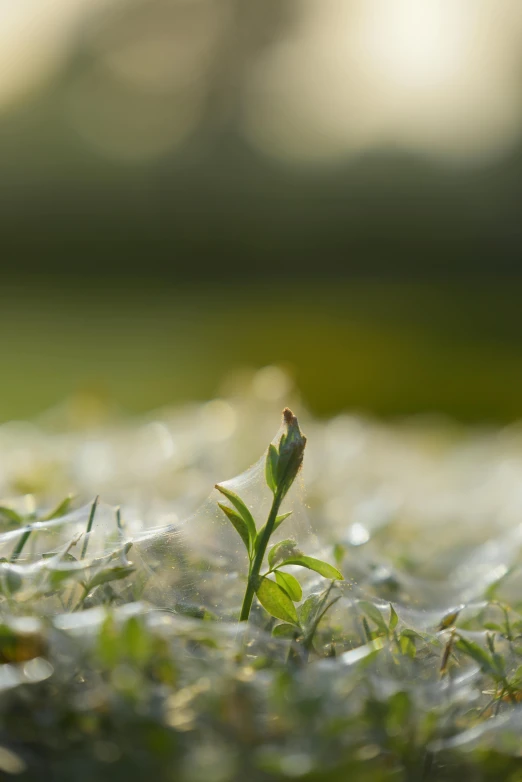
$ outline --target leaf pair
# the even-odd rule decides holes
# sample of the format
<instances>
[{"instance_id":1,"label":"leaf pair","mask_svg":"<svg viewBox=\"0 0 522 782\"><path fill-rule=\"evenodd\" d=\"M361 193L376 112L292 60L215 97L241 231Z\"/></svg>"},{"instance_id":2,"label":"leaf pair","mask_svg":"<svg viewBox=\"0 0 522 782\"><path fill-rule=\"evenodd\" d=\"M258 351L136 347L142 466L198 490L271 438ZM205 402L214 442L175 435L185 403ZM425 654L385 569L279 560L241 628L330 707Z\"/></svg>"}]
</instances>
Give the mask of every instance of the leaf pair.
<instances>
[{"instance_id":1,"label":"leaf pair","mask_svg":"<svg viewBox=\"0 0 522 782\"><path fill-rule=\"evenodd\" d=\"M218 503L219 506L231 522L244 543L250 558L252 557L254 551L257 534L255 523L252 514L243 501L235 492L223 486L216 484L215 488L227 498L231 502L234 507L232 508L222 503Z\"/></svg>"},{"instance_id":2,"label":"leaf pair","mask_svg":"<svg viewBox=\"0 0 522 782\"><path fill-rule=\"evenodd\" d=\"M233 508L223 503L218 503L219 508L223 511L240 536L251 559L255 553L265 530L266 524L257 531L254 519L249 509L240 497L231 490L221 485L216 484L215 488L220 492L233 504ZM291 515L292 511L276 516L273 532L277 529L283 521Z\"/></svg>"},{"instance_id":3,"label":"leaf pair","mask_svg":"<svg viewBox=\"0 0 522 782\"><path fill-rule=\"evenodd\" d=\"M301 602L303 594L301 586L296 577L289 573L281 571L282 566L294 565L314 570L324 577L334 580L342 579L342 574L334 567L320 560L303 555L296 547L295 541L289 540L284 540L274 546L269 552L268 559L271 569L275 576L275 582L265 576L261 578L256 587L256 594L260 602L272 616L300 627L295 602Z\"/></svg>"}]
</instances>

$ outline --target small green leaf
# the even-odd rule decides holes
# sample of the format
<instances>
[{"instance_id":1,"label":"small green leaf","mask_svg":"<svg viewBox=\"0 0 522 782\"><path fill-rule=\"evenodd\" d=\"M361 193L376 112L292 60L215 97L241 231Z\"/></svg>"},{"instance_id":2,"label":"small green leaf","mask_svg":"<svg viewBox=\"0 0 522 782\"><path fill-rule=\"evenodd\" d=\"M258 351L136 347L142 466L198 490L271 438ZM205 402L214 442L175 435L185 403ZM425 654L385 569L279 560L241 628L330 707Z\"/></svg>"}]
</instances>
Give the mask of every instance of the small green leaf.
<instances>
[{"instance_id":1,"label":"small green leaf","mask_svg":"<svg viewBox=\"0 0 522 782\"><path fill-rule=\"evenodd\" d=\"M74 500L74 494L69 494L53 509L44 516L43 516L42 520L45 521L51 520L65 515L69 510L73 500Z\"/></svg>"},{"instance_id":2,"label":"small green leaf","mask_svg":"<svg viewBox=\"0 0 522 782\"><path fill-rule=\"evenodd\" d=\"M243 501L239 497L239 496L232 491L218 484L214 487L219 491L232 503L247 526L250 540L254 541L256 537L256 528L253 516Z\"/></svg>"},{"instance_id":3,"label":"small green leaf","mask_svg":"<svg viewBox=\"0 0 522 782\"><path fill-rule=\"evenodd\" d=\"M295 565L307 568L316 572L327 579L336 580L342 580L343 576L340 571L331 565L321 560L311 557L303 555L296 557L291 557L284 560L279 566L280 567L287 565Z\"/></svg>"},{"instance_id":4,"label":"small green leaf","mask_svg":"<svg viewBox=\"0 0 522 782\"><path fill-rule=\"evenodd\" d=\"M400 644L401 653L414 659L416 655L416 648L415 643L411 635L404 632L400 634L399 646Z\"/></svg>"},{"instance_id":5,"label":"small green leaf","mask_svg":"<svg viewBox=\"0 0 522 782\"><path fill-rule=\"evenodd\" d=\"M490 674L494 675L498 674L495 665L489 654L476 643L461 636L460 637L455 646L479 664L483 671Z\"/></svg>"},{"instance_id":6,"label":"small green leaf","mask_svg":"<svg viewBox=\"0 0 522 782\"><path fill-rule=\"evenodd\" d=\"M359 601L359 606L364 613L376 624L380 631L386 634L388 633L388 628L380 611L374 604L368 601Z\"/></svg>"},{"instance_id":7,"label":"small green leaf","mask_svg":"<svg viewBox=\"0 0 522 782\"><path fill-rule=\"evenodd\" d=\"M417 640L424 641L430 640L428 635L422 635L410 628L406 628L401 632L401 636L407 637L413 640Z\"/></svg>"},{"instance_id":8,"label":"small green leaf","mask_svg":"<svg viewBox=\"0 0 522 782\"><path fill-rule=\"evenodd\" d=\"M272 631L272 636L279 638L289 638L293 639L296 635L299 632L294 624L283 623L283 624L276 625Z\"/></svg>"},{"instance_id":9,"label":"small green leaf","mask_svg":"<svg viewBox=\"0 0 522 782\"><path fill-rule=\"evenodd\" d=\"M362 623L365 635L368 642L372 642L374 640L374 636L377 635L376 631L374 632L371 631L369 624L366 618L363 615L362 619Z\"/></svg>"},{"instance_id":10,"label":"small green leaf","mask_svg":"<svg viewBox=\"0 0 522 782\"><path fill-rule=\"evenodd\" d=\"M60 568L50 569L48 575L50 589L57 589L64 581L79 581L85 576L85 571L89 566L84 567L72 568Z\"/></svg>"},{"instance_id":11,"label":"small green leaf","mask_svg":"<svg viewBox=\"0 0 522 782\"><path fill-rule=\"evenodd\" d=\"M273 534L284 520L292 514L292 510L283 514L277 516L274 525L272 533ZM257 533L255 541L255 547L257 547L257 543L261 538L266 527L266 524L261 527Z\"/></svg>"},{"instance_id":12,"label":"small green leaf","mask_svg":"<svg viewBox=\"0 0 522 782\"><path fill-rule=\"evenodd\" d=\"M392 604L390 602L390 610L389 631L391 632L397 627L398 621L398 616Z\"/></svg>"},{"instance_id":13,"label":"small green leaf","mask_svg":"<svg viewBox=\"0 0 522 782\"><path fill-rule=\"evenodd\" d=\"M298 580L293 575L276 570L275 575L276 581L282 589L286 591L289 596L294 602L298 602L302 600L302 589Z\"/></svg>"},{"instance_id":14,"label":"small green leaf","mask_svg":"<svg viewBox=\"0 0 522 782\"><path fill-rule=\"evenodd\" d=\"M123 565L102 569L91 580L88 585L88 591L90 591L97 586L116 580L120 580L125 578L136 570L133 565Z\"/></svg>"},{"instance_id":15,"label":"small green leaf","mask_svg":"<svg viewBox=\"0 0 522 782\"><path fill-rule=\"evenodd\" d=\"M0 520L6 520L13 524L20 525L24 525L24 520L22 516L17 512L13 509L6 506L0 506Z\"/></svg>"},{"instance_id":16,"label":"small green leaf","mask_svg":"<svg viewBox=\"0 0 522 782\"><path fill-rule=\"evenodd\" d=\"M233 509L219 502L218 505L228 518L240 536L244 543L248 553L250 554L252 542L249 536L248 526L242 517Z\"/></svg>"},{"instance_id":17,"label":"small green leaf","mask_svg":"<svg viewBox=\"0 0 522 782\"><path fill-rule=\"evenodd\" d=\"M270 444L267 454L265 465L265 478L268 486L275 495L277 488L277 471L279 454L276 448L273 444Z\"/></svg>"},{"instance_id":18,"label":"small green leaf","mask_svg":"<svg viewBox=\"0 0 522 782\"><path fill-rule=\"evenodd\" d=\"M268 613L275 617L284 621L298 625L298 619L296 609L292 601L285 591L280 586L270 579L261 576L255 590L259 601Z\"/></svg>"},{"instance_id":19,"label":"small green leaf","mask_svg":"<svg viewBox=\"0 0 522 782\"><path fill-rule=\"evenodd\" d=\"M283 521L291 515L293 511L290 511L283 514L278 515L275 522L274 527L274 531L276 530Z\"/></svg>"},{"instance_id":20,"label":"small green leaf","mask_svg":"<svg viewBox=\"0 0 522 782\"><path fill-rule=\"evenodd\" d=\"M320 608L323 596L322 594L314 593L309 595L303 603L298 609L300 622L304 626L312 622L318 609Z\"/></svg>"},{"instance_id":21,"label":"small green leaf","mask_svg":"<svg viewBox=\"0 0 522 782\"><path fill-rule=\"evenodd\" d=\"M268 554L268 561L271 568L274 568L279 561L282 561L295 556L299 557L300 553L296 546L295 540L291 539L286 539L274 545L270 550Z\"/></svg>"}]
</instances>

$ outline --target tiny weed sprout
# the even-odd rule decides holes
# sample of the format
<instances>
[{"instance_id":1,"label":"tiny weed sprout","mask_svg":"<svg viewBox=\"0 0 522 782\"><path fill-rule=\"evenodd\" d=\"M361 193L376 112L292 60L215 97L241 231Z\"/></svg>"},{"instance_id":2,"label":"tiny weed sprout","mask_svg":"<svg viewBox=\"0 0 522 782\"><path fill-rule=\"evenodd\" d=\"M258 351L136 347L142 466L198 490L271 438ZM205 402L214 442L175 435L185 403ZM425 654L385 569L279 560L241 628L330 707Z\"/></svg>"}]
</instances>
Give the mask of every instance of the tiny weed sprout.
<instances>
[{"instance_id":1,"label":"tiny weed sprout","mask_svg":"<svg viewBox=\"0 0 522 782\"><path fill-rule=\"evenodd\" d=\"M293 483L302 465L307 438L301 433L296 416L287 408L283 412L284 431L277 447L273 444L269 445L265 465L265 480L273 496L271 507L266 523L258 530L251 512L241 498L232 491L218 484L216 488L230 502L232 507L223 503L217 503L232 524L244 543L248 554L249 566L246 589L240 615L240 621L248 621L254 595L270 615L300 629L300 622L296 604L302 600L302 589L298 579L283 568L293 565L313 570L325 578L335 580L344 578L339 570L326 562L306 555L299 549L294 541L289 539L281 541L272 546L268 553L268 569L261 573L268 545L273 534L291 513L280 513L281 505Z\"/></svg>"}]
</instances>

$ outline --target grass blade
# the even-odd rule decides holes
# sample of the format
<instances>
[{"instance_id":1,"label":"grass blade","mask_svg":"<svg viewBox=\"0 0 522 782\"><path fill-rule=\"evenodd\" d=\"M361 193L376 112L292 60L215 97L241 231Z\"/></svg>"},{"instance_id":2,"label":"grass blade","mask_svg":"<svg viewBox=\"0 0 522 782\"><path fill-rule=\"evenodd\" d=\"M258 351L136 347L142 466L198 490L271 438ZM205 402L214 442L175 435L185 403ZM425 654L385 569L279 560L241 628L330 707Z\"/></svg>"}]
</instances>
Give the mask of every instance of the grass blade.
<instances>
[{"instance_id":1,"label":"grass blade","mask_svg":"<svg viewBox=\"0 0 522 782\"><path fill-rule=\"evenodd\" d=\"M99 500L99 496L96 496L92 504L89 517L84 540L81 554L80 559L84 558L87 550L89 537L88 536L91 531L95 515Z\"/></svg>"},{"instance_id":2,"label":"grass blade","mask_svg":"<svg viewBox=\"0 0 522 782\"><path fill-rule=\"evenodd\" d=\"M20 537L15 548L12 553L10 558L10 562L14 562L19 558L32 532L32 528L30 527L25 530L25 531Z\"/></svg>"}]
</instances>

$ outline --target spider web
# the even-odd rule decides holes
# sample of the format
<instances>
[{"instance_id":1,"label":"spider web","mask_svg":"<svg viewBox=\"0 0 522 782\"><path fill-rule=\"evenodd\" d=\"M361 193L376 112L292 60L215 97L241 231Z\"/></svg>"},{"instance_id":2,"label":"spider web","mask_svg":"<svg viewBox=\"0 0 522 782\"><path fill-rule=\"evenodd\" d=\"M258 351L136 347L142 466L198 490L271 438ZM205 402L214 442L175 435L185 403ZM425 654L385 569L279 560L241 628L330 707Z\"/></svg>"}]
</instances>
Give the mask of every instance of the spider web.
<instances>
[{"instance_id":1,"label":"spider web","mask_svg":"<svg viewBox=\"0 0 522 782\"><path fill-rule=\"evenodd\" d=\"M116 507L101 502L97 505L90 532L86 532L93 507L87 505L58 519L37 521L0 535L0 586L4 603L9 612L45 616L108 602L118 605L141 600L152 606L196 616L214 616L223 619L237 619L248 569L248 559L243 542L218 505L224 497L214 488L204 503L185 520L152 527L135 520L129 527L119 526ZM264 524L269 513L272 495L264 479L266 452L253 466L234 478L222 481L223 485L237 493L249 507L259 529ZM305 490L299 480L286 498L281 512L293 512L273 536L272 544L289 537L311 554L317 551L317 540L311 529L303 499ZM14 558L13 553L25 535L27 539L20 556ZM304 582L318 580L310 573L304 573ZM278 442L283 430L282 426L272 442ZM89 583L95 586L86 593Z\"/></svg>"}]
</instances>

